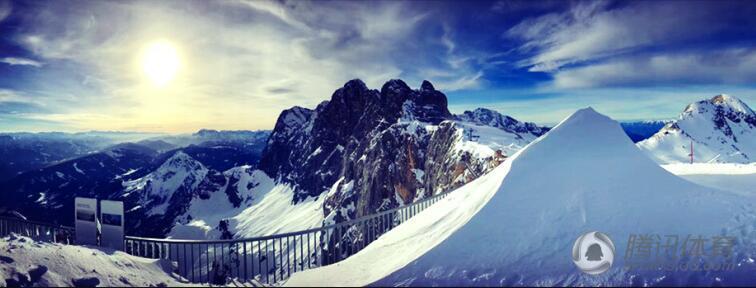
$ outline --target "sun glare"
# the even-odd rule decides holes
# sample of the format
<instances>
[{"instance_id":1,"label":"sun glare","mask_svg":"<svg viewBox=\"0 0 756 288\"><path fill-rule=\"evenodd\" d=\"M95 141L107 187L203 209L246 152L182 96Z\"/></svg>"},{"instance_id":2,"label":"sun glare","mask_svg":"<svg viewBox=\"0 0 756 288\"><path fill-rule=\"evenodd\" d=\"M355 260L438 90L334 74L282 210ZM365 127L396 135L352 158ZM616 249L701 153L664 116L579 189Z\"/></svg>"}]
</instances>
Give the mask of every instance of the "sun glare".
<instances>
[{"instance_id":1,"label":"sun glare","mask_svg":"<svg viewBox=\"0 0 756 288\"><path fill-rule=\"evenodd\" d=\"M181 67L181 60L178 52L174 45L166 41L158 41L148 44L143 50L141 60L142 71L151 82L157 86L162 87L167 85L175 78L177 73Z\"/></svg>"}]
</instances>

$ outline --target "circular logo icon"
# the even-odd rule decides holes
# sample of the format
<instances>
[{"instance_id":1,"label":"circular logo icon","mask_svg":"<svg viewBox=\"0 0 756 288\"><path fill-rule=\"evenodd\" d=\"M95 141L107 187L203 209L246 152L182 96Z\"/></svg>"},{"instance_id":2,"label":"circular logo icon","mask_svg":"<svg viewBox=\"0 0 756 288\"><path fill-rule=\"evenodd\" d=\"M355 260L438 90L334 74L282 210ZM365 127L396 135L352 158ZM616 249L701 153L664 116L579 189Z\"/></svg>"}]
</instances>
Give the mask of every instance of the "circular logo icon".
<instances>
[{"instance_id":1,"label":"circular logo icon","mask_svg":"<svg viewBox=\"0 0 756 288\"><path fill-rule=\"evenodd\" d=\"M572 253L572 259L576 266L582 271L588 274L593 275L601 274L609 269L613 263L615 252L615 246L609 237L605 234L595 231L585 233L577 238L573 246Z\"/></svg>"}]
</instances>

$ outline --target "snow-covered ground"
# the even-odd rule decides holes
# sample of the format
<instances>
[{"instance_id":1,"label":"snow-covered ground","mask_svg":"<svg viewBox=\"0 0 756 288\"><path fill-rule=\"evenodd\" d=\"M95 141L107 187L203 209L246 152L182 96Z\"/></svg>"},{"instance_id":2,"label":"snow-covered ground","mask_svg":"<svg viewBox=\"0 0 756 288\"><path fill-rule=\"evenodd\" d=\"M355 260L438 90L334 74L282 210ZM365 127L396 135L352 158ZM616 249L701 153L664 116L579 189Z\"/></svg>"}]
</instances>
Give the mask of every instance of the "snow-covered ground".
<instances>
[{"instance_id":1,"label":"snow-covered ground","mask_svg":"<svg viewBox=\"0 0 756 288\"><path fill-rule=\"evenodd\" d=\"M696 163L692 164L684 163L670 164L662 165L663 168L672 173L692 182L703 186L733 192L741 195L756 196L756 163L745 164L733 163Z\"/></svg>"},{"instance_id":2,"label":"snow-covered ground","mask_svg":"<svg viewBox=\"0 0 756 288\"><path fill-rule=\"evenodd\" d=\"M756 248L756 199L697 185L670 174L639 151L624 133L618 123L588 108L574 113L547 134L528 145L491 173L470 183L383 236L358 253L339 263L294 274L284 285L291 286L396 286L473 285L477 286L526 285L686 285L753 284ZM736 265L733 271L700 272L638 271L625 269L624 264L629 237L634 234L729 236L737 237L734 248ZM608 234L617 248L614 265L609 271L597 276L590 276L579 271L571 261L572 244L581 233L596 230Z\"/></svg>"},{"instance_id":3,"label":"snow-covered ground","mask_svg":"<svg viewBox=\"0 0 756 288\"><path fill-rule=\"evenodd\" d=\"M169 261L149 259L132 256L119 251L88 247L37 242L27 237L9 236L0 239L0 287L27 286L43 287L102 286L110 287L117 286L134 286L138 287L159 286L194 286L173 273L173 266Z\"/></svg>"}]
</instances>

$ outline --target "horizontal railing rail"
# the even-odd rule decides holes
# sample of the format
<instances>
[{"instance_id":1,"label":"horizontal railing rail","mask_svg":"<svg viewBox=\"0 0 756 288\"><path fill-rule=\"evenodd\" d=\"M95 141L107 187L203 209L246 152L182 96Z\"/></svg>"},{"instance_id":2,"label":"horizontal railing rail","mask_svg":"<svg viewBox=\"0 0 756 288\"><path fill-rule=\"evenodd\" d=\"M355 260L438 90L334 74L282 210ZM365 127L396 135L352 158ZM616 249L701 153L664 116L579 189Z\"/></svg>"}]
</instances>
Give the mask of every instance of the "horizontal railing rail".
<instances>
[{"instance_id":1,"label":"horizontal railing rail","mask_svg":"<svg viewBox=\"0 0 756 288\"><path fill-rule=\"evenodd\" d=\"M58 243L73 244L74 242L75 233L74 228L46 223L39 222L2 216L0 216L0 237L4 237L13 234L29 237L35 240Z\"/></svg>"},{"instance_id":2,"label":"horizontal railing rail","mask_svg":"<svg viewBox=\"0 0 756 288\"><path fill-rule=\"evenodd\" d=\"M239 239L207 240L162 239L126 236L124 240L125 252L137 256L158 259L167 259L177 263L177 273L192 282L203 283L223 284L230 279L245 281L253 280L263 283L272 284L287 279L292 273L338 262L358 252L383 234L409 219L447 196L450 190L418 201L411 204L383 211L355 219L305 230L266 236Z\"/></svg>"}]
</instances>

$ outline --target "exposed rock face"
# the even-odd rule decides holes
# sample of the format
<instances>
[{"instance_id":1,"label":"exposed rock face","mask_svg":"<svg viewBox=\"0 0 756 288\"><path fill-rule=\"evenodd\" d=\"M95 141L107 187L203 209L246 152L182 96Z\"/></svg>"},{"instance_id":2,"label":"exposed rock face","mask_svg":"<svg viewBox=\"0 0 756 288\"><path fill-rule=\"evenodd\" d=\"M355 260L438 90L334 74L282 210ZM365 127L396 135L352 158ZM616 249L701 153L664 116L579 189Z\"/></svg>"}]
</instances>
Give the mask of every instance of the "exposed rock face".
<instances>
[{"instance_id":1,"label":"exposed rock face","mask_svg":"<svg viewBox=\"0 0 756 288\"><path fill-rule=\"evenodd\" d=\"M328 222L339 222L403 205L439 192L455 188L487 171L491 159L479 159L461 150L454 144L462 139L462 131L451 121L456 119L448 110L446 96L435 89L430 82L424 81L419 90L414 90L401 80L391 80L384 84L380 91L369 89L361 80L352 80L334 92L330 101L323 102L314 111L297 107L282 112L258 167L272 177L295 186L298 192L294 197L294 203L310 196L318 196L325 193L324 213Z\"/></svg>"},{"instance_id":2,"label":"exposed rock face","mask_svg":"<svg viewBox=\"0 0 756 288\"><path fill-rule=\"evenodd\" d=\"M392 80L386 83L380 91L370 89L360 80L352 80L334 92L330 101L323 102L314 110L297 107L284 111L279 117L275 128L270 138L259 167L269 175L295 186L299 192L293 200L296 202L309 196L317 196L330 189L333 184L346 173L352 173L349 167L352 157L364 151L372 140L405 116L409 119L432 124L452 118L446 106L446 97L426 81L421 90L413 90L400 80ZM384 135L382 140L375 140L384 143L392 141L389 136Z\"/></svg>"},{"instance_id":3,"label":"exposed rock face","mask_svg":"<svg viewBox=\"0 0 756 288\"><path fill-rule=\"evenodd\" d=\"M463 137L463 130L457 129L455 123L451 122L443 122L431 136L430 143L428 149L428 160L425 164L424 170L427 176L425 180L424 190L428 192L428 196L455 189L476 178L487 172L498 164L498 160L503 158L503 156L487 158L478 158L468 151L456 147Z\"/></svg>"}]
</instances>

